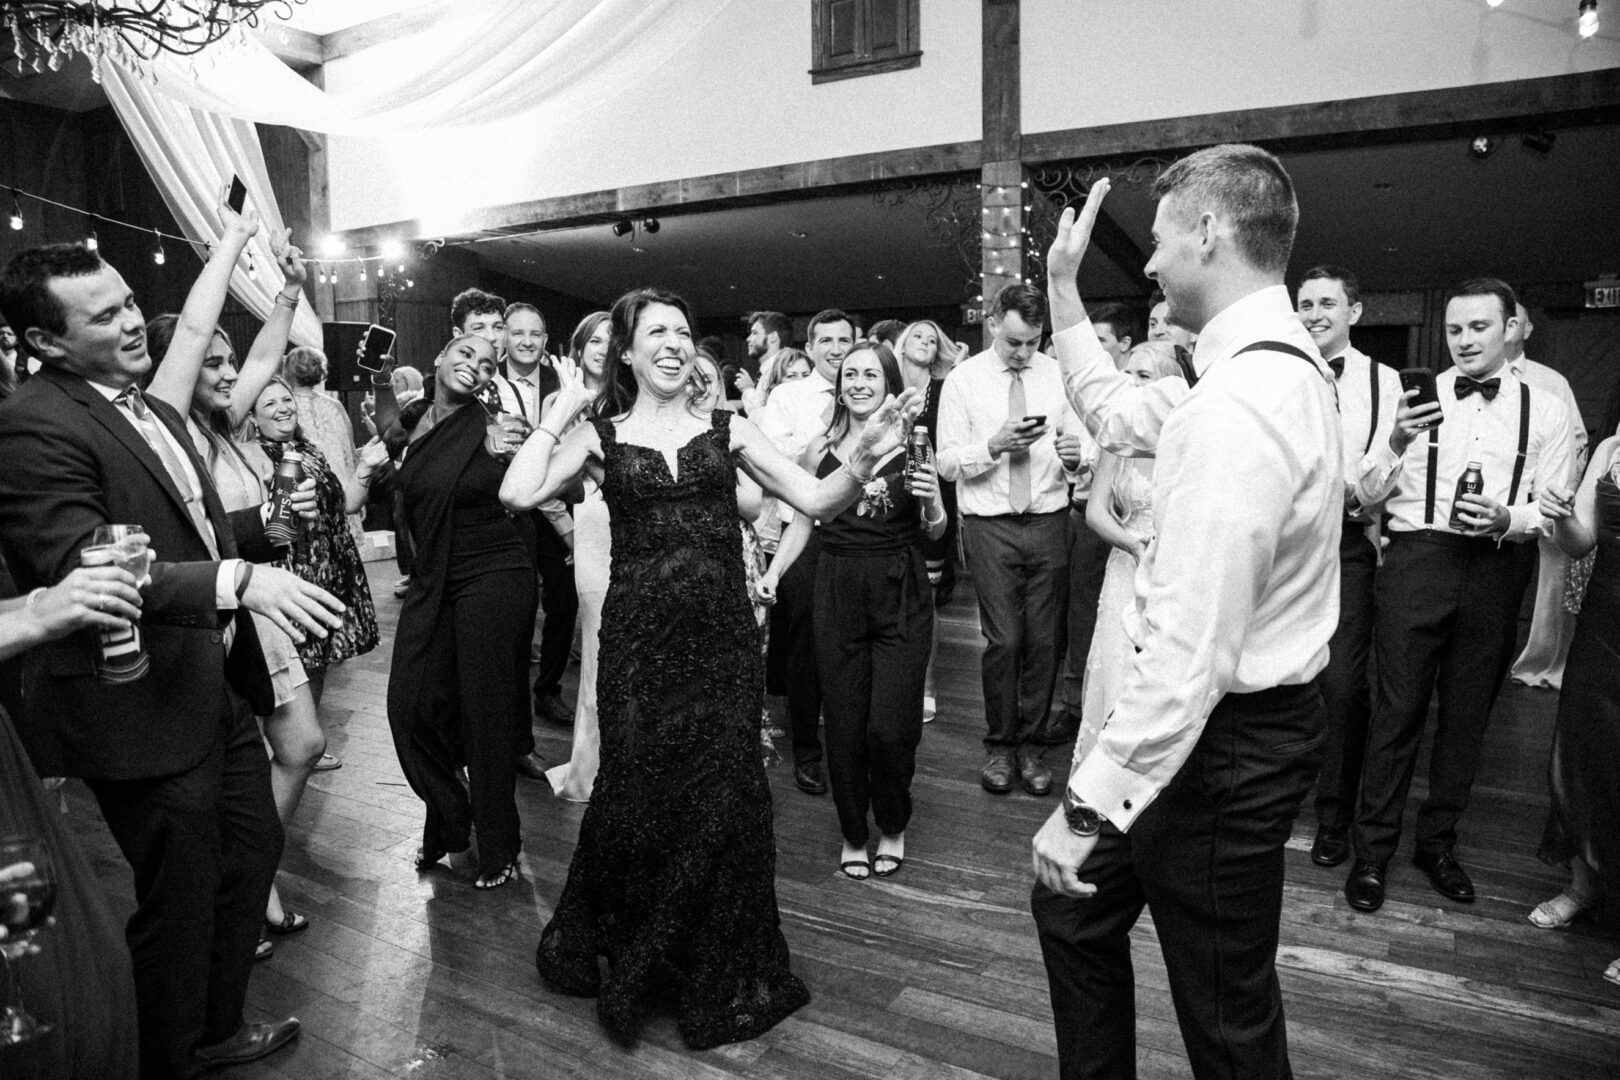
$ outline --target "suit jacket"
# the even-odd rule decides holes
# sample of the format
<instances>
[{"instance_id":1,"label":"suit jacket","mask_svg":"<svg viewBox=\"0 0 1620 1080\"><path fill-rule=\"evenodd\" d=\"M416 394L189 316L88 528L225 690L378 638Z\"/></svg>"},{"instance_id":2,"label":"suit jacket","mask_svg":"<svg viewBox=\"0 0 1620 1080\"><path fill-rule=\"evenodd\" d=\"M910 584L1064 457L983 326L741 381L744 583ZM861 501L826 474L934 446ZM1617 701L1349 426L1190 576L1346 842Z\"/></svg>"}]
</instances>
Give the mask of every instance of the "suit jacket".
<instances>
[{"instance_id":1,"label":"suit jacket","mask_svg":"<svg viewBox=\"0 0 1620 1080\"><path fill-rule=\"evenodd\" d=\"M156 557L143 598L141 625L152 668L142 680L123 684L105 684L95 676L98 636L88 631L36 648L25 657L18 731L40 774L123 780L170 775L194 767L218 740L227 711L226 685L233 687L263 716L273 709L273 692L252 622L245 611L222 612L216 607L215 586L218 568L162 461L123 413L80 377L47 367L0 406L0 548L21 591L54 584L71 572L99 524L136 523L146 528ZM178 413L159 400L148 399L152 412L191 457L222 557L271 562L279 553L265 538L257 507L227 516ZM224 630L234 617L235 642L228 658L224 648Z\"/></svg>"}]
</instances>

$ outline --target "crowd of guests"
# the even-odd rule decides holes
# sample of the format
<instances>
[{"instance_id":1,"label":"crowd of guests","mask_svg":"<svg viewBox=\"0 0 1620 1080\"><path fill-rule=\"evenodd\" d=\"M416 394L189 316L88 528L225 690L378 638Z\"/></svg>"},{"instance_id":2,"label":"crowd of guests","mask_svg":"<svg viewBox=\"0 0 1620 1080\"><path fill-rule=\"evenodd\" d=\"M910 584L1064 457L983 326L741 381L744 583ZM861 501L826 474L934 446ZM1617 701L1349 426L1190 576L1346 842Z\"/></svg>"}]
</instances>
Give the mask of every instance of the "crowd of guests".
<instances>
[{"instance_id":1,"label":"crowd of guests","mask_svg":"<svg viewBox=\"0 0 1620 1080\"><path fill-rule=\"evenodd\" d=\"M322 385L327 358L287 342L307 268L287 235L272 238L285 288L243 359L218 324L232 268L260 222L232 211L181 312L147 320L115 269L81 246L25 251L0 275L0 548L8 566L0 648L22 654L22 695L8 695L30 775L83 776L135 873L138 910L128 926L143 1076L181 1076L266 1055L295 1036L298 1021L243 1022L247 967L310 920L283 904L273 882L284 831L314 770L342 765L327 753L319 706L328 670L377 646L378 622L355 540L373 489L386 484L403 577L386 707L401 771L424 808L416 870L439 873L465 851L474 889L499 889L521 875L520 777L587 805L569 875L535 955L548 987L593 998L608 1030L629 1039L667 993L687 1044L702 1048L758 1035L808 1000L779 927L766 762L783 739L798 790L831 798L845 879L887 878L904 870L917 748L934 713L935 609L951 600L960 559L973 582L983 640L983 790L1063 798L1036 842L1036 911L1067 1075L1120 1065L1132 1039L1126 933L1144 905L1153 909L1196 1076L1227 1050L1215 1000L1256 1021L1238 1075L1285 1074L1274 960L1287 829L1314 783L1314 863L1350 867L1343 894L1362 913L1381 907L1432 697L1439 696L1426 797L1417 816L1411 857L1448 901L1475 898L1456 849L1492 706L1510 670L1530 684L1562 683L1542 858L1569 866L1570 887L1528 914L1537 927L1565 927L1619 887L1616 620L1620 615L1620 436L1590 453L1567 381L1523 354L1531 322L1507 284L1479 277L1454 289L1444 319L1453 367L1413 384L1350 344L1362 303L1355 273L1325 264L1282 286L1297 210L1282 166L1253 148L1217 148L1166 173L1150 273L1164 289L1143 314L1118 304L1082 305L1072 283L1106 184L1059 229L1048 293L1013 283L990 300L985 349L973 354L931 320L870 325L831 308L796 326L778 311L747 316L746 357L730 364L674 293L641 288L579 321L554 357L543 312L472 288L454 298L446 341L427 372L400 365L374 376L363 438ZM97 630L138 620L152 671L121 685L96 679ZM145 575L78 562L97 525L138 523L153 560ZM1273 208L1199 241L1175 212L1195 199L1234 222L1234 184ZM294 540L268 535L278 466L299 463ZM569 759L546 764L535 751L533 719L573 727ZM1541 551L1532 642L1514 668L1517 619ZM561 687L577 635L582 679L572 708ZM787 728L774 730L765 695L783 697ZM1198 784L1232 801L1214 815ZM37 374L4 348L19 339ZM1584 589L1578 622L1562 605Z\"/></svg>"}]
</instances>

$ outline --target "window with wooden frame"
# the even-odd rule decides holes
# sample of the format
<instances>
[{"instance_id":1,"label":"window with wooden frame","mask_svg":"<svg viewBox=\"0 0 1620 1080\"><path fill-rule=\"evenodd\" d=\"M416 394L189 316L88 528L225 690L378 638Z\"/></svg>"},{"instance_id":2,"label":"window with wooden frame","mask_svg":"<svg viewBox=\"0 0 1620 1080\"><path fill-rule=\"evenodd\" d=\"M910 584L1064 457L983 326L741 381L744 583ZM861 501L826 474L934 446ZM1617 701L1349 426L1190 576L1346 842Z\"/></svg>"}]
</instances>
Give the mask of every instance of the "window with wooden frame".
<instances>
[{"instance_id":1,"label":"window with wooden frame","mask_svg":"<svg viewBox=\"0 0 1620 1080\"><path fill-rule=\"evenodd\" d=\"M813 62L811 72L813 84L920 66L919 0L812 0Z\"/></svg>"}]
</instances>

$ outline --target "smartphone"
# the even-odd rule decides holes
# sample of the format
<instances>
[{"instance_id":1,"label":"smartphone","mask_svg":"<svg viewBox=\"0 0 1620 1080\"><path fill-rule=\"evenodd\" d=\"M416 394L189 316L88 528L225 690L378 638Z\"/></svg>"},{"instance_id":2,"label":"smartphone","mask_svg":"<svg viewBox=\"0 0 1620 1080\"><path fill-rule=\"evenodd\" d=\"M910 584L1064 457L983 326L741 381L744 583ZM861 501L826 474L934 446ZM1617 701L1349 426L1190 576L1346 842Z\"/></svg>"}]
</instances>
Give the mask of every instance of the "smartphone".
<instances>
[{"instance_id":1,"label":"smartphone","mask_svg":"<svg viewBox=\"0 0 1620 1080\"><path fill-rule=\"evenodd\" d=\"M1046 416L1042 415L1026 415L1023 419L1023 423L1030 424L1036 427L1043 426L1046 422Z\"/></svg>"},{"instance_id":2,"label":"smartphone","mask_svg":"<svg viewBox=\"0 0 1620 1080\"><path fill-rule=\"evenodd\" d=\"M1403 392L1415 389L1419 392L1409 403L1411 407L1438 403L1435 373L1430 368L1402 368L1398 374ZM1444 417L1439 417L1433 423L1438 424Z\"/></svg>"},{"instance_id":3,"label":"smartphone","mask_svg":"<svg viewBox=\"0 0 1620 1080\"><path fill-rule=\"evenodd\" d=\"M358 366L369 372L379 373L384 370L383 358L392 352L396 337L394 331L374 323L365 332L363 353L357 360Z\"/></svg>"},{"instance_id":4,"label":"smartphone","mask_svg":"<svg viewBox=\"0 0 1620 1080\"><path fill-rule=\"evenodd\" d=\"M227 200L227 204L233 212L240 214L245 204L246 194L246 188L239 176L233 175Z\"/></svg>"}]
</instances>

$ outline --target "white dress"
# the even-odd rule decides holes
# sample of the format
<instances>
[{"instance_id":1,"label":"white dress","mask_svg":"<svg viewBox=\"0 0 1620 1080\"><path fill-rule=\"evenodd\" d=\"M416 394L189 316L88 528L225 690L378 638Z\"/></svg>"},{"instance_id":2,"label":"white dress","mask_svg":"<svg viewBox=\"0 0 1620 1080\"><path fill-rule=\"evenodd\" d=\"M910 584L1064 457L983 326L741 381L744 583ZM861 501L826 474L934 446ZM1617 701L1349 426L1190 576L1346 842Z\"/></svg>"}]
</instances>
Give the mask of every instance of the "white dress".
<instances>
[{"instance_id":1,"label":"white dress","mask_svg":"<svg viewBox=\"0 0 1620 1080\"><path fill-rule=\"evenodd\" d=\"M574 571L581 635L581 670L570 760L545 772L557 796L569 801L588 802L599 767L599 732L597 712L597 673L602 610L609 581L611 558L610 516L599 486L587 478L584 482L584 497L574 510Z\"/></svg>"},{"instance_id":2,"label":"white dress","mask_svg":"<svg viewBox=\"0 0 1620 1080\"><path fill-rule=\"evenodd\" d=\"M1133 648L1125 632L1124 616L1134 602L1134 583L1138 563L1134 557L1117 547L1111 550L1099 599L1098 616L1084 675L1082 721L1073 756L1077 765L1096 743L1103 725L1114 708L1130 664ZM1156 534L1152 508L1153 459L1120 459L1109 496L1125 529L1145 544Z\"/></svg>"}]
</instances>

